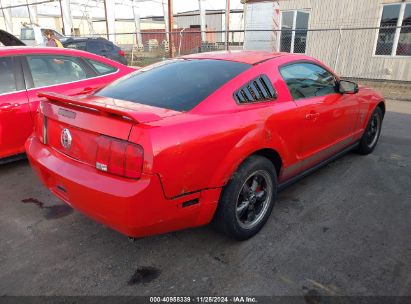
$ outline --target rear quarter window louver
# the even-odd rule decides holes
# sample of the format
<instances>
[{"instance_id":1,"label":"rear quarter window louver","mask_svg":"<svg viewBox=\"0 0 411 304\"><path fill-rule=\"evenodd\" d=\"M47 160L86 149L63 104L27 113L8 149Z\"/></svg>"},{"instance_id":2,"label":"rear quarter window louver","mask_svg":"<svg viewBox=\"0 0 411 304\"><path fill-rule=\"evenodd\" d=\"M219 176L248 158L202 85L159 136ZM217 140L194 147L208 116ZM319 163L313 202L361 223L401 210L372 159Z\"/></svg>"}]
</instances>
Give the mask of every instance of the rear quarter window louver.
<instances>
[{"instance_id":1,"label":"rear quarter window louver","mask_svg":"<svg viewBox=\"0 0 411 304\"><path fill-rule=\"evenodd\" d=\"M277 94L269 78L265 75L260 75L249 82L234 93L234 98L238 103L242 104L259 102L264 101L272 100L277 98Z\"/></svg>"}]
</instances>

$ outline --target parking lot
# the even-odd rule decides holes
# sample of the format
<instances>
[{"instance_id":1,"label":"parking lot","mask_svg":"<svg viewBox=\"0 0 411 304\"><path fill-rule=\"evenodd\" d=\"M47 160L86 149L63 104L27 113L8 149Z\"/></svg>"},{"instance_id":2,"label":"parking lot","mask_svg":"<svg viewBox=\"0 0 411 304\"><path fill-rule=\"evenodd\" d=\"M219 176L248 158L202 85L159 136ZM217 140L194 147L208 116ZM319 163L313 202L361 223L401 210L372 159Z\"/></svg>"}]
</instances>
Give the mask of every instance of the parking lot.
<instances>
[{"instance_id":1,"label":"parking lot","mask_svg":"<svg viewBox=\"0 0 411 304\"><path fill-rule=\"evenodd\" d=\"M140 239L132 243L125 237L89 219L65 205L46 190L33 173L26 160L0 166L0 295L261 295L411 295L411 102L389 102L380 143L373 154L363 157L352 152L280 193L271 218L261 232L247 242L235 242L205 227Z\"/></svg>"}]
</instances>

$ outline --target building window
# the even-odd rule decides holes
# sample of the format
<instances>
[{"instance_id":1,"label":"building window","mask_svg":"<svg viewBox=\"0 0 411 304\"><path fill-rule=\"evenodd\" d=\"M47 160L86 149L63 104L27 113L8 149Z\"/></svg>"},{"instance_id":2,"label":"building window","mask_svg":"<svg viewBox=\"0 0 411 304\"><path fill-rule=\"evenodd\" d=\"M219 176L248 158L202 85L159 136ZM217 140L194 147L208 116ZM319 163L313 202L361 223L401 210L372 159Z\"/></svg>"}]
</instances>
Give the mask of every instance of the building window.
<instances>
[{"instance_id":1,"label":"building window","mask_svg":"<svg viewBox=\"0 0 411 304\"><path fill-rule=\"evenodd\" d=\"M309 13L305 11L286 11L281 13L281 27L280 50L281 52L298 53L306 53L307 38L309 19Z\"/></svg>"},{"instance_id":2,"label":"building window","mask_svg":"<svg viewBox=\"0 0 411 304\"><path fill-rule=\"evenodd\" d=\"M383 8L378 35L375 55L404 56L411 56L411 3L404 3L400 4L384 5Z\"/></svg>"}]
</instances>

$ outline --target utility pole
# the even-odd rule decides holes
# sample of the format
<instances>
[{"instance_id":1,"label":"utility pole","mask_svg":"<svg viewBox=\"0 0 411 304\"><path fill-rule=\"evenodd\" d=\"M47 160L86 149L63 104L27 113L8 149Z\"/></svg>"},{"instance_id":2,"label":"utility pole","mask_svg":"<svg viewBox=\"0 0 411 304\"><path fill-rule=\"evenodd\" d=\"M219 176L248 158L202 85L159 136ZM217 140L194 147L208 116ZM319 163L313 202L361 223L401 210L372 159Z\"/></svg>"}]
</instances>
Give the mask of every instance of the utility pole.
<instances>
[{"instance_id":1,"label":"utility pole","mask_svg":"<svg viewBox=\"0 0 411 304\"><path fill-rule=\"evenodd\" d=\"M70 0L60 0L61 15L63 27L63 34L67 36L69 36L73 34L73 24L72 17L71 13Z\"/></svg>"},{"instance_id":2,"label":"utility pole","mask_svg":"<svg viewBox=\"0 0 411 304\"><path fill-rule=\"evenodd\" d=\"M172 40L173 20L173 0L168 0L168 27L169 31L168 36L169 34L169 57L172 58L173 56L173 44Z\"/></svg>"},{"instance_id":3,"label":"utility pole","mask_svg":"<svg viewBox=\"0 0 411 304\"><path fill-rule=\"evenodd\" d=\"M228 50L229 50L229 39L230 21L230 0L226 0L226 4L225 19L225 31L226 35L225 40L225 49Z\"/></svg>"},{"instance_id":4,"label":"utility pole","mask_svg":"<svg viewBox=\"0 0 411 304\"><path fill-rule=\"evenodd\" d=\"M37 8L36 3L35 3L31 0L26 0L28 12L29 14L30 21L32 24L36 24L38 23Z\"/></svg>"},{"instance_id":5,"label":"utility pole","mask_svg":"<svg viewBox=\"0 0 411 304\"><path fill-rule=\"evenodd\" d=\"M203 0L198 0L199 4L200 20L201 39L202 43L206 42L206 8L205 1Z\"/></svg>"},{"instance_id":6,"label":"utility pole","mask_svg":"<svg viewBox=\"0 0 411 304\"><path fill-rule=\"evenodd\" d=\"M143 46L142 39L140 21L140 11L139 2L132 1L132 5L134 20L135 27L136 33L136 43L138 47L142 47Z\"/></svg>"},{"instance_id":7,"label":"utility pole","mask_svg":"<svg viewBox=\"0 0 411 304\"><path fill-rule=\"evenodd\" d=\"M11 12L11 8L4 8L4 0L0 0L0 5L3 16L4 21L6 30L7 31L11 33L13 33L13 25ZM5 6L9 6L11 4L8 2L6 2Z\"/></svg>"},{"instance_id":8,"label":"utility pole","mask_svg":"<svg viewBox=\"0 0 411 304\"><path fill-rule=\"evenodd\" d=\"M104 0L104 5L106 21L107 39L113 42L116 42L116 37L115 32L116 34L115 27L115 0ZM63 1L68 1L66 0L65 0Z\"/></svg>"},{"instance_id":9,"label":"utility pole","mask_svg":"<svg viewBox=\"0 0 411 304\"><path fill-rule=\"evenodd\" d=\"M59 0L60 8L61 17L62 25L62 32L65 36L66 35L66 31L65 27L64 16L63 11L62 2L63 1Z\"/></svg>"},{"instance_id":10,"label":"utility pole","mask_svg":"<svg viewBox=\"0 0 411 304\"><path fill-rule=\"evenodd\" d=\"M106 35L108 40L110 40L109 31L108 16L107 8L107 4L106 1L108 0L104 0L104 8L106 23Z\"/></svg>"}]
</instances>

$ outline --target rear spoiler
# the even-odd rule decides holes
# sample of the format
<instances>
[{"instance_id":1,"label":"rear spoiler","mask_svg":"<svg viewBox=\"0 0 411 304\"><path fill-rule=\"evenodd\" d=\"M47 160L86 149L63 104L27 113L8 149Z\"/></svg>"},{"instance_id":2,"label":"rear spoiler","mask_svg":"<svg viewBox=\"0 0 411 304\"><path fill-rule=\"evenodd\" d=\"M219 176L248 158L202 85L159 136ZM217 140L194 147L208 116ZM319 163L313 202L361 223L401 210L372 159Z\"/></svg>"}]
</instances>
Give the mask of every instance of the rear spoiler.
<instances>
[{"instance_id":1,"label":"rear spoiler","mask_svg":"<svg viewBox=\"0 0 411 304\"><path fill-rule=\"evenodd\" d=\"M48 92L38 93L38 97L44 97L48 99L48 102L55 104L66 105L77 108L82 109L87 109L99 112L102 115L112 115L117 116L124 119L130 120L136 123L142 123L161 119L161 117L153 113L147 112L137 112L133 110L121 107L115 105L111 105L98 102L89 97L86 99L78 97L73 96L69 96L61 94Z\"/></svg>"}]
</instances>

